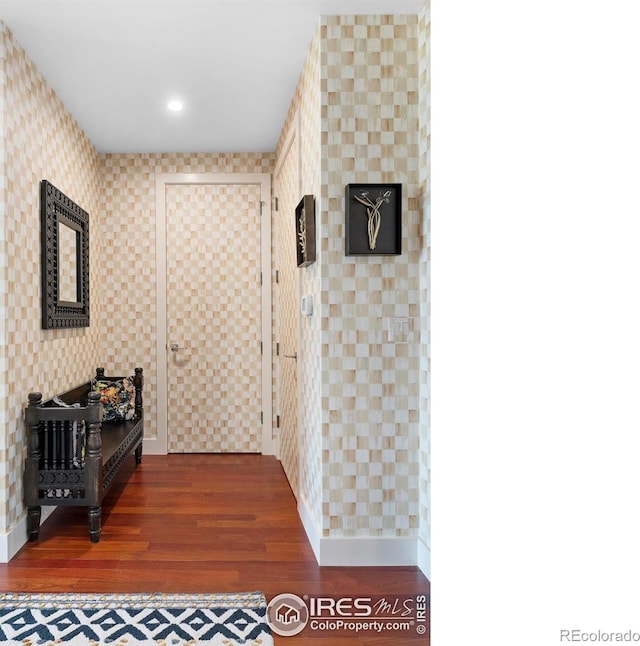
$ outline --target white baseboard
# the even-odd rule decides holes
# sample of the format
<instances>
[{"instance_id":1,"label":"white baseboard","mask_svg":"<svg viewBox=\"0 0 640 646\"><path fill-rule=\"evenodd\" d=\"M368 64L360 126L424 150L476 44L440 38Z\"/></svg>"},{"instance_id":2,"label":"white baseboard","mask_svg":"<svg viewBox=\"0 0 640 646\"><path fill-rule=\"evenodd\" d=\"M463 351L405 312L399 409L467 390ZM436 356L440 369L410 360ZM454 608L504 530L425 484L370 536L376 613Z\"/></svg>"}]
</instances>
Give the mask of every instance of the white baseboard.
<instances>
[{"instance_id":1,"label":"white baseboard","mask_svg":"<svg viewBox=\"0 0 640 646\"><path fill-rule=\"evenodd\" d=\"M305 497L299 494L298 499L298 512L318 564L320 564L320 546L321 534L320 529L315 523L306 503Z\"/></svg>"},{"instance_id":2,"label":"white baseboard","mask_svg":"<svg viewBox=\"0 0 640 646\"><path fill-rule=\"evenodd\" d=\"M144 455L167 455L167 443L166 438L162 439L157 437L149 438L145 437L143 440L143 447L142 451L143 463L144 461Z\"/></svg>"},{"instance_id":3,"label":"white baseboard","mask_svg":"<svg viewBox=\"0 0 640 646\"><path fill-rule=\"evenodd\" d=\"M417 547L418 551L418 558L417 565L427 578L431 582L431 561L430 546L427 545L422 538L419 538Z\"/></svg>"},{"instance_id":4,"label":"white baseboard","mask_svg":"<svg viewBox=\"0 0 640 646\"><path fill-rule=\"evenodd\" d=\"M418 565L418 537L322 537L320 530L314 521L303 497L298 498L298 509L300 517L319 566L413 566Z\"/></svg>"},{"instance_id":5,"label":"white baseboard","mask_svg":"<svg viewBox=\"0 0 640 646\"><path fill-rule=\"evenodd\" d=\"M27 534L26 513L9 531L0 535L0 563L8 563L27 542ZM47 506L42 508L41 517L41 526L50 515L55 511L56 507Z\"/></svg>"},{"instance_id":6,"label":"white baseboard","mask_svg":"<svg viewBox=\"0 0 640 646\"><path fill-rule=\"evenodd\" d=\"M325 537L321 540L319 566L417 566L417 537Z\"/></svg>"}]
</instances>

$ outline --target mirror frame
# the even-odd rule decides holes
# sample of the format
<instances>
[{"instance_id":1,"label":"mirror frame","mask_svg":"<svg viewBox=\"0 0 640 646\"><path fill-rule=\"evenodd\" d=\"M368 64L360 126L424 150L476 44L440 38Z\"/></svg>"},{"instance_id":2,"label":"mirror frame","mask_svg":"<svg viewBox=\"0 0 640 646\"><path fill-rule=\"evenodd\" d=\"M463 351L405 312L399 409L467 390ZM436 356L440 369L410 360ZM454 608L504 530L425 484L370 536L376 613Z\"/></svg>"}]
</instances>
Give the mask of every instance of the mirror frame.
<instances>
[{"instance_id":1,"label":"mirror frame","mask_svg":"<svg viewBox=\"0 0 640 646\"><path fill-rule=\"evenodd\" d=\"M52 329L86 327L90 326L89 271L89 214L48 181L42 179L40 191L41 227L42 311L42 329ZM59 260L59 223L64 224L76 232L77 239L76 252L76 274L78 302L60 301L59 296L58 272Z\"/></svg>"}]
</instances>

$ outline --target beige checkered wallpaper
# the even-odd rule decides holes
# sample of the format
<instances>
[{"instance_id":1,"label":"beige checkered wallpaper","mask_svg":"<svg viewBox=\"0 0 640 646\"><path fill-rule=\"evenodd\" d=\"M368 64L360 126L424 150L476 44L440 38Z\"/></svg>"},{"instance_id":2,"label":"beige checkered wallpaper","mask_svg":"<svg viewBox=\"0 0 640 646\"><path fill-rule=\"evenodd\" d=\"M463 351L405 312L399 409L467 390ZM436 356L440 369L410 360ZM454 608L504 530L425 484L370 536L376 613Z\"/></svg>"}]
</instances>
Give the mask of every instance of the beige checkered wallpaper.
<instances>
[{"instance_id":1,"label":"beige checkered wallpaper","mask_svg":"<svg viewBox=\"0 0 640 646\"><path fill-rule=\"evenodd\" d=\"M0 438L0 494L3 504L0 514L0 532L10 529L23 514L22 491L22 474L25 449L22 407L30 391L40 391L47 397L86 380L95 372L100 331L96 323L101 302L97 262L102 236L99 217L99 165L96 151L6 27L0 24L0 91L2 127L2 156L0 238ZM40 300L40 241L39 184L42 179L48 179L89 213L91 237L91 327L71 330L41 330Z\"/></svg>"},{"instance_id":2,"label":"beige checkered wallpaper","mask_svg":"<svg viewBox=\"0 0 640 646\"><path fill-rule=\"evenodd\" d=\"M297 393L297 382L298 362L290 357L296 352L302 362L302 348L298 342L298 275L296 247L297 243L295 223L292 215L296 210L299 180L299 168L298 141L294 140L274 178L277 186L278 210L275 214L275 234L278 239L276 264L279 274L279 280L276 288L277 328L276 335L280 350L278 360L278 412L280 416L280 458L293 492L297 497L299 490L299 445Z\"/></svg>"},{"instance_id":3,"label":"beige checkered wallpaper","mask_svg":"<svg viewBox=\"0 0 640 646\"><path fill-rule=\"evenodd\" d=\"M430 437L430 282L430 8L426 3L419 15L418 32L419 44L419 94L420 116L419 157L419 192L421 213L420 292L421 313L420 320L421 341L420 348L420 535L426 545L430 545L431 510Z\"/></svg>"},{"instance_id":4,"label":"beige checkered wallpaper","mask_svg":"<svg viewBox=\"0 0 640 646\"><path fill-rule=\"evenodd\" d=\"M322 59L321 134L323 226L321 230L323 252L323 335L322 340L323 534L333 536L416 536L419 524L418 461L420 303L419 292L420 214L418 202L418 65L417 16L342 16L322 18L321 30L323 43ZM402 256L344 257L344 189L346 184L397 182L403 185L402 216ZM385 334L386 322L393 317L409 317L412 329L407 343L389 343Z\"/></svg>"},{"instance_id":5,"label":"beige checkered wallpaper","mask_svg":"<svg viewBox=\"0 0 640 646\"><path fill-rule=\"evenodd\" d=\"M299 105L301 164L301 193L316 196L316 262L299 271L302 294L313 296L314 307L321 314L322 295L321 270L324 260L320 231L323 226L323 206L320 188L322 180L320 159L321 53L321 37L319 29L311 44L306 64L301 75L299 84L301 100ZM320 348L322 332L322 317L317 315L302 318L300 343L302 358L300 364L300 384L301 399L305 404L301 409L299 437L304 466L300 475L306 506L320 522L322 515L322 437L320 431L322 420L321 395L323 387L322 380L322 362Z\"/></svg>"},{"instance_id":6,"label":"beige checkered wallpaper","mask_svg":"<svg viewBox=\"0 0 640 646\"><path fill-rule=\"evenodd\" d=\"M322 381L320 343L322 318L317 312L314 316L302 318L298 352L298 386L304 404L299 413L300 424L297 430L297 438L300 460L298 473L296 477L298 498L302 500L319 528L322 521L322 467L321 404ZM294 207L304 195L313 195L316 199L316 238L321 225L320 174L320 67L321 37L318 29L310 47L282 132L276 151L276 158L282 163L283 147L290 132L299 124L297 145L300 151L300 186L286 186L282 187L289 195L278 195ZM322 252L320 239L316 245L317 260L314 264L296 270L302 294L313 296L315 309L319 311L322 295L320 279L320 268L322 264Z\"/></svg>"},{"instance_id":7,"label":"beige checkered wallpaper","mask_svg":"<svg viewBox=\"0 0 640 646\"><path fill-rule=\"evenodd\" d=\"M301 415L300 441L302 445L301 492L307 507L324 536L415 536L419 522L419 449L420 247L420 224L418 160L419 115L418 110L418 25L416 16L343 16L323 18L307 58L287 121L299 112L303 163L302 176L303 192L316 195L316 225L318 262L300 271L302 293L314 295L314 316L302 322L304 358L301 367L301 388L305 405ZM403 184L403 254L397 257L346 258L344 252L344 186L354 182L398 182ZM409 343L389 344L385 338L386 320L393 317L410 317L412 328Z\"/></svg>"}]
</instances>

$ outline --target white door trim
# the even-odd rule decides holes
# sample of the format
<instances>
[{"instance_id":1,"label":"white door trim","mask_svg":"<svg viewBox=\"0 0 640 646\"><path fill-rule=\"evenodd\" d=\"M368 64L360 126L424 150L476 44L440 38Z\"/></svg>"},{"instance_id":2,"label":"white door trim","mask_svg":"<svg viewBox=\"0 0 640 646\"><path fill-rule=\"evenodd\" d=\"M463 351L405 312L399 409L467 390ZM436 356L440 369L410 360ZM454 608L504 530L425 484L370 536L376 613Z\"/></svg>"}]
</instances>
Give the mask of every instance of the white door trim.
<instances>
[{"instance_id":1,"label":"white door trim","mask_svg":"<svg viewBox=\"0 0 640 646\"><path fill-rule=\"evenodd\" d=\"M274 451L272 424L272 408L271 275L271 175L267 173L157 173L156 181L156 318L157 344L156 348L157 368L156 437L144 437L144 453L167 455L168 445L167 420L167 396L168 392L167 369L167 349L166 250L166 187L172 185L209 185L213 184L228 185L259 185L261 193L261 228L260 243L262 282L261 288L262 314L262 453L272 455Z\"/></svg>"}]
</instances>

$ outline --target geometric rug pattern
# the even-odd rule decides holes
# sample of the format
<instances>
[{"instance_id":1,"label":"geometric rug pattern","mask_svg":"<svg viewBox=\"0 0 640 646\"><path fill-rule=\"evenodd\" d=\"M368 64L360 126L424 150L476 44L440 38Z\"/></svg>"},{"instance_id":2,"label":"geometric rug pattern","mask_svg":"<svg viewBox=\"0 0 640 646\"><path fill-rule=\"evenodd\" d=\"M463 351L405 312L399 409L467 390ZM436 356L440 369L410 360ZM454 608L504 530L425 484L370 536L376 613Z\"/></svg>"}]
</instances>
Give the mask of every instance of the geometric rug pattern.
<instances>
[{"instance_id":1,"label":"geometric rug pattern","mask_svg":"<svg viewBox=\"0 0 640 646\"><path fill-rule=\"evenodd\" d=\"M92 646L273 646L273 640L266 618L266 600L261 592L228 594L173 594L169 593L115 594L0 593L0 643L23 646L52 646L59 644Z\"/></svg>"}]
</instances>

